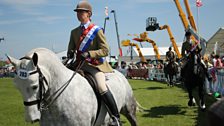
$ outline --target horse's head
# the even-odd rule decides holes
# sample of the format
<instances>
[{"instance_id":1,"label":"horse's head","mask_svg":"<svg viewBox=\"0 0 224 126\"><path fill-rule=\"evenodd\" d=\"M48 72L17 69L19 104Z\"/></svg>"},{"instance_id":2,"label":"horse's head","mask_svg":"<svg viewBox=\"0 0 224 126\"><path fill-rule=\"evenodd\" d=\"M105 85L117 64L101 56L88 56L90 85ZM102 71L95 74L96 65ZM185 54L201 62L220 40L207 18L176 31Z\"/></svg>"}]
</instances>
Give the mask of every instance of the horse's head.
<instances>
[{"instance_id":1,"label":"horse's head","mask_svg":"<svg viewBox=\"0 0 224 126\"><path fill-rule=\"evenodd\" d=\"M16 69L16 75L14 79L14 82L16 87L20 92L22 95L25 107L25 120L28 122L34 122L40 120L40 112L38 106L38 105L40 102L40 93L39 89L41 88L39 82L40 72L39 74L37 65L38 59L38 57L36 53L34 53L32 57L26 57L19 60L9 56L7 56L8 58L15 67Z\"/></svg>"},{"instance_id":2,"label":"horse's head","mask_svg":"<svg viewBox=\"0 0 224 126\"><path fill-rule=\"evenodd\" d=\"M198 52L196 51L192 51L189 56L188 64L189 68L194 74L198 74L199 70L198 69L200 68L198 68L200 64L201 60L200 62L201 59Z\"/></svg>"}]
</instances>

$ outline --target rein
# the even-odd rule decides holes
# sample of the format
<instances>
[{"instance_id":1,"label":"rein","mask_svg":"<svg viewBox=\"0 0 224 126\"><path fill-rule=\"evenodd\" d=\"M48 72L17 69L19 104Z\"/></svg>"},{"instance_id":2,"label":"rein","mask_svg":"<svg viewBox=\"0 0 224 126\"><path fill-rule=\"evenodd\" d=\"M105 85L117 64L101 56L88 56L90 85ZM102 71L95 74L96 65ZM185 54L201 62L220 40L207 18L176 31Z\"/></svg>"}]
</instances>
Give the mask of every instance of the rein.
<instances>
[{"instance_id":1,"label":"rein","mask_svg":"<svg viewBox=\"0 0 224 126\"><path fill-rule=\"evenodd\" d=\"M78 70L82 67L85 61L80 61L76 69L68 81L62 85L62 86L51 95L47 97L46 97L48 92L47 92L44 86L44 82L48 87L49 85L45 77L42 73L38 65L37 66L37 70L35 71L30 72L29 75L32 75L38 73L39 75L39 99L32 101L26 102L28 101L24 101L24 105L27 106L37 105L38 106L38 110L42 111L44 110L48 110L49 106L51 106L63 92L68 86L73 78L76 74ZM29 57L25 56L24 58L23 56L20 60L24 59L31 60L33 60ZM43 88L44 90L44 91L42 90ZM46 91L46 94L45 92Z\"/></svg>"},{"instance_id":2,"label":"rein","mask_svg":"<svg viewBox=\"0 0 224 126\"><path fill-rule=\"evenodd\" d=\"M43 100L43 102L41 102L41 109L39 110L46 110L50 107L49 106L53 104L56 100L63 92L68 86L73 78L76 74L79 69L81 68L84 63L84 61L80 61L82 62L79 62L79 64L73 74L68 81L64 84L56 91L51 95Z\"/></svg>"}]
</instances>

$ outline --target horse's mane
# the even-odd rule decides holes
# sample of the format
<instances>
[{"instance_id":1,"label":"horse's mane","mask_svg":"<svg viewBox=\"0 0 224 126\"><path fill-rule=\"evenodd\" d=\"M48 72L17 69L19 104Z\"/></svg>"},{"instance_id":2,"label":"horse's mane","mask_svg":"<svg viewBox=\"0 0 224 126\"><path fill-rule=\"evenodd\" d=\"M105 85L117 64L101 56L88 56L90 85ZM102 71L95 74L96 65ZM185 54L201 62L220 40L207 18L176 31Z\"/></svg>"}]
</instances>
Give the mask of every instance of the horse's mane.
<instances>
[{"instance_id":1,"label":"horse's mane","mask_svg":"<svg viewBox=\"0 0 224 126\"><path fill-rule=\"evenodd\" d=\"M46 48L35 48L33 49L26 54L25 56L32 57L34 53L37 53L39 55L46 54L44 55L49 55L54 56L51 58L55 57L56 58L57 57L55 53L52 51Z\"/></svg>"},{"instance_id":2,"label":"horse's mane","mask_svg":"<svg viewBox=\"0 0 224 126\"><path fill-rule=\"evenodd\" d=\"M25 57L30 57L31 59L33 55L35 52L38 56L38 63L40 60L40 62L44 61L47 62L45 61L51 62L49 61L54 61L54 63L60 62L61 64L60 58L59 60L59 56L58 58L57 55L52 51L46 48L35 48L33 49L26 54Z\"/></svg>"},{"instance_id":3,"label":"horse's mane","mask_svg":"<svg viewBox=\"0 0 224 126\"><path fill-rule=\"evenodd\" d=\"M32 58L35 52L37 54L38 58L38 62L37 64L42 67L44 66L46 68L50 71L58 72L61 71L70 70L66 68L62 63L57 55L52 51L46 48L35 48L33 49L26 54L25 57L27 57Z\"/></svg>"}]
</instances>

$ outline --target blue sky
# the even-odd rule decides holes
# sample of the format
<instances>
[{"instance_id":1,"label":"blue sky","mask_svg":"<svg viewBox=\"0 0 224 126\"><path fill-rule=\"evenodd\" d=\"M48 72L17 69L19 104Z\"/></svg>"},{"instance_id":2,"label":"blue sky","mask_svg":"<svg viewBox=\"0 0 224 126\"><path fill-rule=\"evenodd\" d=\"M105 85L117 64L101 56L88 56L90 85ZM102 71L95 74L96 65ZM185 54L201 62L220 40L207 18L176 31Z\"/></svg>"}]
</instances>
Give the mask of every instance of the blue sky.
<instances>
[{"instance_id":1,"label":"blue sky","mask_svg":"<svg viewBox=\"0 0 224 126\"><path fill-rule=\"evenodd\" d=\"M77 0L4 0L0 0L0 38L4 37L6 39L0 43L0 58L5 60L5 55L6 53L17 58L21 57L34 48L43 47L59 52L67 49L70 33L71 30L79 25L76 14L73 10L78 2ZM138 34L145 31L146 23L146 19L149 17L157 17L157 22L161 25L169 25L176 41L178 43L182 42L184 37L184 29L178 13L177 9L173 0L89 0L93 7L93 12L92 21L103 28L105 15L104 12L105 5L109 7L109 11L114 10L116 11L120 40L129 39L134 38L127 34ZM223 0L202 0L203 6L199 8L199 30L201 35L207 40L221 27L224 27L224 18L223 14L224 10L223 6L224 2ZM115 25L113 15L109 13L110 19L107 23L106 32L105 34L111 50L111 55L118 55L118 48ZM149 32L148 36L157 43L159 47L170 46L170 40L167 31L161 31ZM189 0L190 5L195 19L197 23L197 9L195 5L195 0ZM143 47L153 47L148 43L143 43ZM179 0L184 11L185 11L183 0ZM123 54L126 54L127 47L123 47Z\"/></svg>"}]
</instances>

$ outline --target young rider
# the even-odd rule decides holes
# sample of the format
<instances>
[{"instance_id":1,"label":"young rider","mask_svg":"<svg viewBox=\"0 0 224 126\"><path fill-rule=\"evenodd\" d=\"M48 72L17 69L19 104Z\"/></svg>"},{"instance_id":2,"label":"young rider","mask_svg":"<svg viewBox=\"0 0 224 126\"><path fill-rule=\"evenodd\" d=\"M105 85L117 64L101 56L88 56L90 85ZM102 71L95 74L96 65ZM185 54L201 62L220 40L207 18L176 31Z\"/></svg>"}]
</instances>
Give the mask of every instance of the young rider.
<instances>
[{"instance_id":1,"label":"young rider","mask_svg":"<svg viewBox=\"0 0 224 126\"><path fill-rule=\"evenodd\" d=\"M76 28L71 31L70 40L68 47L68 52L67 54L69 58L75 54L73 54L75 51L76 55L76 63L80 63L79 62L84 60L85 62L81 69L90 73L93 75L97 82L97 86L100 93L108 111L112 116L111 117L113 120L110 125L116 126L120 126L120 117L118 109L115 101L113 96L108 88L107 89L106 82L105 73L108 72L112 72L112 69L108 62L104 59L108 54L109 52L109 48L105 37L101 28L91 22L92 11L92 7L88 1L82 1L79 2L74 10L76 13L77 11L77 17L81 24Z\"/></svg>"}]
</instances>

